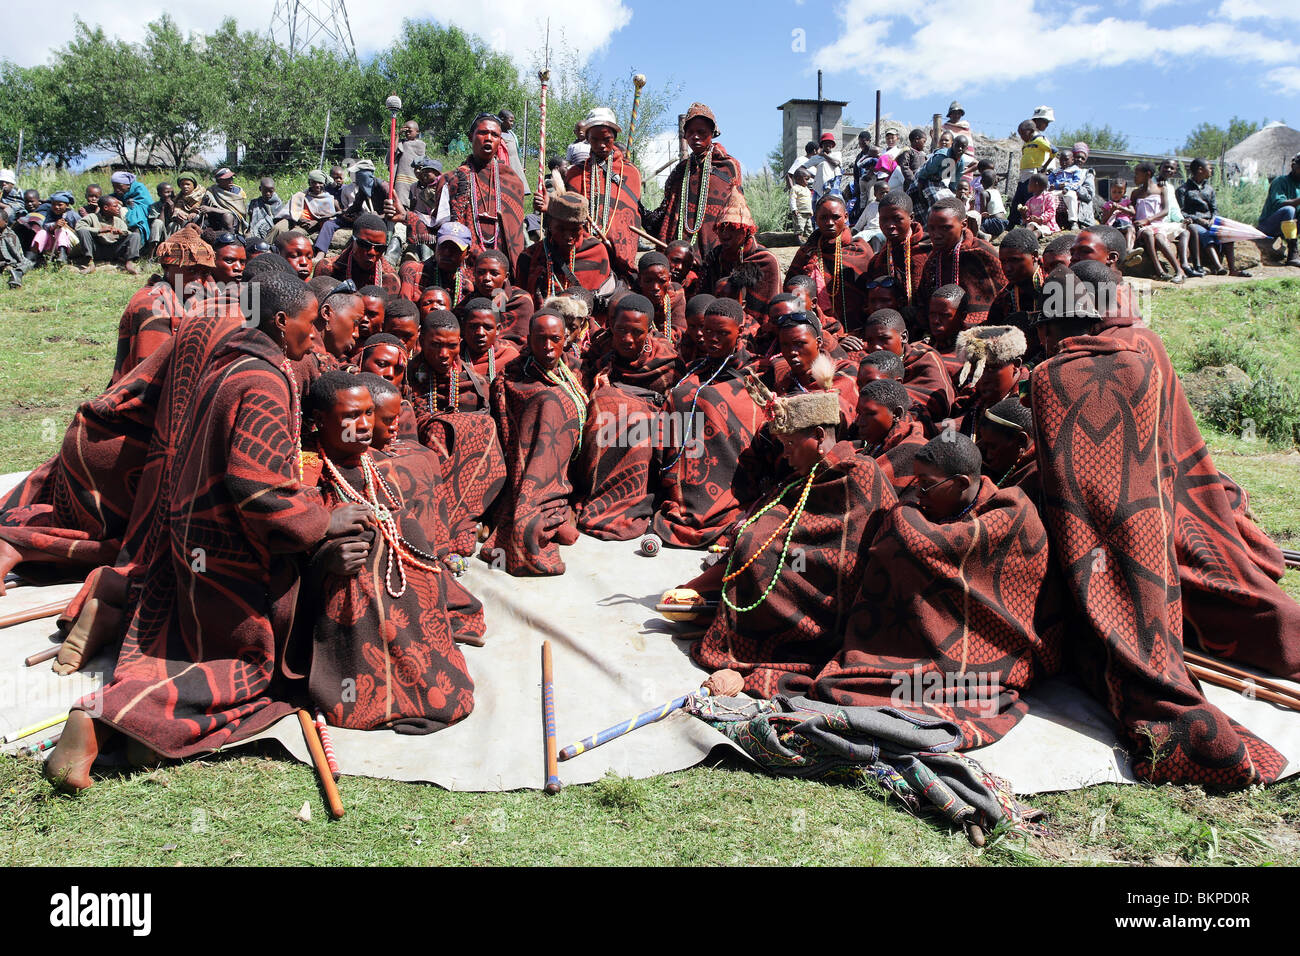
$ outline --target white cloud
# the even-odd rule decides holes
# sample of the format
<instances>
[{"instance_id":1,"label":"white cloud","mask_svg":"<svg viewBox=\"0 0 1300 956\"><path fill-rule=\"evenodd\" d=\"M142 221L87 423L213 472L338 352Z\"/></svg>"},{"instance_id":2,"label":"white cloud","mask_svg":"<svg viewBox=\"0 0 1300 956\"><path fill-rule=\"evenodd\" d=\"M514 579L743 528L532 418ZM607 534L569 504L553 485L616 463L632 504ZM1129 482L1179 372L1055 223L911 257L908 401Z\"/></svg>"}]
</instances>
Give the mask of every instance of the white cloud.
<instances>
[{"instance_id":1,"label":"white cloud","mask_svg":"<svg viewBox=\"0 0 1300 956\"><path fill-rule=\"evenodd\" d=\"M1293 0L1224 0L1215 12L1216 16L1231 20L1267 19L1274 20L1300 20L1300 6Z\"/></svg>"},{"instance_id":2,"label":"white cloud","mask_svg":"<svg viewBox=\"0 0 1300 956\"><path fill-rule=\"evenodd\" d=\"M551 18L553 46L562 27L566 42L586 61L632 20L632 10L621 0L584 4L578 16L573 5L562 0L497 0L491 3L465 3L445 0L352 0L348 8L349 25L358 51L362 56L388 45L396 36L403 18L432 19L457 26L484 39L497 50L514 55L517 62L526 67L530 52L542 49L547 18ZM184 31L210 32L226 17L235 17L243 30L265 31L269 28L274 4L265 0L228 0L220 5L200 0L144 0L139 7L106 0L81 0L73 5L58 5L41 11L40 30L0 30L0 57L28 66L47 61L49 52L72 39L74 13L89 24L102 26L106 34L137 42L143 38L145 24L168 12Z\"/></svg>"},{"instance_id":3,"label":"white cloud","mask_svg":"<svg viewBox=\"0 0 1300 956\"><path fill-rule=\"evenodd\" d=\"M1145 15L1163 7L1168 6L1176 2L1176 0L1140 0L1139 5L1140 11Z\"/></svg>"},{"instance_id":4,"label":"white cloud","mask_svg":"<svg viewBox=\"0 0 1300 956\"><path fill-rule=\"evenodd\" d=\"M1016 82L1050 76L1067 67L1185 62L1189 58L1226 58L1270 65L1294 62L1294 45L1289 40L1268 36L1225 23L1159 26L1142 21L1107 17L1066 21L1042 9L1037 0L994 0L981 10L982 19L998 25L995 55L974 55L969 33L953 27L969 18L967 0L937 0L900 9L894 0L849 0L838 11L844 24L839 40L815 52L816 66L829 70L853 70L888 89L905 92L910 97L1005 86ZM1273 3L1281 0L1228 0L1240 3Z\"/></svg>"},{"instance_id":5,"label":"white cloud","mask_svg":"<svg viewBox=\"0 0 1300 956\"><path fill-rule=\"evenodd\" d=\"M1300 94L1300 67L1282 67L1270 73L1270 79L1280 87L1283 93L1295 93Z\"/></svg>"}]
</instances>

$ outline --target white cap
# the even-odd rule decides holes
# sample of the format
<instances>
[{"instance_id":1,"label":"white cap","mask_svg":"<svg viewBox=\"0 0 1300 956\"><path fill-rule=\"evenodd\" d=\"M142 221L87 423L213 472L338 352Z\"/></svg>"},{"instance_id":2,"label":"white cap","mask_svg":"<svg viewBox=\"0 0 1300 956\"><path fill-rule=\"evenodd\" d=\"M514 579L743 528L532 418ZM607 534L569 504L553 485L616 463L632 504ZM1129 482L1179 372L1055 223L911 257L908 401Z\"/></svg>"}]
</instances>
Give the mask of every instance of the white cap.
<instances>
[{"instance_id":1,"label":"white cap","mask_svg":"<svg viewBox=\"0 0 1300 956\"><path fill-rule=\"evenodd\" d=\"M591 110L583 121L585 131L597 126L604 126L612 128L616 135L621 132L621 128L612 109L605 107L596 107Z\"/></svg>"},{"instance_id":2,"label":"white cap","mask_svg":"<svg viewBox=\"0 0 1300 956\"><path fill-rule=\"evenodd\" d=\"M1031 119L1045 119L1050 122L1055 122L1054 110L1050 106L1043 105L1036 108L1032 115Z\"/></svg>"},{"instance_id":3,"label":"white cap","mask_svg":"<svg viewBox=\"0 0 1300 956\"><path fill-rule=\"evenodd\" d=\"M0 182L7 182L12 184L16 184L16 175L13 169L0 169Z\"/></svg>"}]
</instances>

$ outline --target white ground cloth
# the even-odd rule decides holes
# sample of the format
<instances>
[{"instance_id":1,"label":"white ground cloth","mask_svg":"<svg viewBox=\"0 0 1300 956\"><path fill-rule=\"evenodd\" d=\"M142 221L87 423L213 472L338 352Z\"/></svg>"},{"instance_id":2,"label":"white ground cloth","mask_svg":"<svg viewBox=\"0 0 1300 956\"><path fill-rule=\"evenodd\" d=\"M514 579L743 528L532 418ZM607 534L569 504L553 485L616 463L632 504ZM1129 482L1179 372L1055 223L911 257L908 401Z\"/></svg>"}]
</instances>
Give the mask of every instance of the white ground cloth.
<instances>
[{"instance_id":1,"label":"white ground cloth","mask_svg":"<svg viewBox=\"0 0 1300 956\"><path fill-rule=\"evenodd\" d=\"M562 549L568 572L557 578L512 578L475 560L462 582L483 601L488 627L487 646L463 648L475 686L475 710L465 722L424 737L331 729L342 773L433 783L455 790L486 791L540 788L544 782L540 650L543 639L552 641L559 746L571 743L697 688L706 675L689 661L686 642L671 638L672 629L652 609L663 591L698 574L702 553L665 549L652 559L636 554L636 542L603 542L583 536L573 547ZM1047 682L1026 696L1030 714L1000 742L971 754L1022 794L1076 789L1103 782L1133 782L1113 725L1101 705L1065 681ZM78 676L59 678L44 664L25 669L24 657L49 646L53 618L0 630L0 733L8 733L62 711L111 672L111 659L103 655ZM690 716L677 714L558 766L565 784L592 782L611 770L623 776L646 777L694 766L725 739ZM1282 752L1289 760L1287 775L1300 771L1300 714L1207 685L1208 699ZM45 588L20 588L0 600L0 615L72 596L75 584ZM290 717L253 739L275 738L298 760L309 760L296 719Z\"/></svg>"}]
</instances>

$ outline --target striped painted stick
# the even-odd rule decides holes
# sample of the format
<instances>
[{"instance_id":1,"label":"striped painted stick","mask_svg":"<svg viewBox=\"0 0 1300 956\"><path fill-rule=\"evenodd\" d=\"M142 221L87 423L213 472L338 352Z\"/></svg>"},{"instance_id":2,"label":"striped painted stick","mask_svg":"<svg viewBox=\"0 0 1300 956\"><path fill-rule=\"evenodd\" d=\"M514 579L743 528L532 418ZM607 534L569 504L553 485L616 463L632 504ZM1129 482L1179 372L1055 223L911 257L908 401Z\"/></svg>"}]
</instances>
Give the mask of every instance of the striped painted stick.
<instances>
[{"instance_id":1,"label":"striped painted stick","mask_svg":"<svg viewBox=\"0 0 1300 956\"><path fill-rule=\"evenodd\" d=\"M546 192L547 158L546 153L547 101L549 74L549 69L539 70L540 91L539 112L540 116L539 129L538 172L538 181L537 192L544 196Z\"/></svg>"},{"instance_id":2,"label":"striped painted stick","mask_svg":"<svg viewBox=\"0 0 1300 956\"><path fill-rule=\"evenodd\" d=\"M556 752L557 738L555 718L552 654L550 640L542 643L543 709L543 719L546 779L544 789L549 794L558 794L563 787L558 775L557 757Z\"/></svg>"},{"instance_id":3,"label":"striped painted stick","mask_svg":"<svg viewBox=\"0 0 1300 956\"><path fill-rule=\"evenodd\" d=\"M315 722L325 755L328 766L333 779L337 782L341 775L332 745L332 742L323 713L316 711Z\"/></svg>"},{"instance_id":4,"label":"striped painted stick","mask_svg":"<svg viewBox=\"0 0 1300 956\"><path fill-rule=\"evenodd\" d=\"M345 812L339 791L332 776L316 726L310 714L305 710L299 709L298 714L299 722L324 794L331 818L339 819L343 817Z\"/></svg>"},{"instance_id":5,"label":"striped painted stick","mask_svg":"<svg viewBox=\"0 0 1300 956\"><path fill-rule=\"evenodd\" d=\"M61 732L38 743L23 748L23 752L30 755L34 755L52 749L57 745L61 738Z\"/></svg>"},{"instance_id":6,"label":"striped painted stick","mask_svg":"<svg viewBox=\"0 0 1300 956\"><path fill-rule=\"evenodd\" d=\"M627 721L621 722L587 738L565 747L559 752L559 760L565 761L598 747L643 726L663 719L673 712L683 708L691 698L708 695L707 688L700 689L674 699L658 708L643 713Z\"/></svg>"}]
</instances>

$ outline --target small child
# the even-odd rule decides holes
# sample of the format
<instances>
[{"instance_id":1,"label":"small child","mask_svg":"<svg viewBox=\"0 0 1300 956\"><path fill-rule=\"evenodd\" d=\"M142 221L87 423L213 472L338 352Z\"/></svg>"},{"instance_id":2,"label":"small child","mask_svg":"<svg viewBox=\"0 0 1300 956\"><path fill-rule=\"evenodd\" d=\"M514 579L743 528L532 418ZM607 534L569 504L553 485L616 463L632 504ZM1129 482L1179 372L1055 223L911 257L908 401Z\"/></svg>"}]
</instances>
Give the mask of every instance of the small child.
<instances>
[{"instance_id":1,"label":"small child","mask_svg":"<svg viewBox=\"0 0 1300 956\"><path fill-rule=\"evenodd\" d=\"M8 272L8 284L10 288L20 288L22 276L28 265L22 246L21 240L10 224L11 208L0 203L0 274Z\"/></svg>"},{"instance_id":2,"label":"small child","mask_svg":"<svg viewBox=\"0 0 1300 956\"><path fill-rule=\"evenodd\" d=\"M794 173L790 199L790 206L795 225L795 230L801 243L808 239L813 230L812 215L812 195L810 185L812 175L808 169L802 167Z\"/></svg>"},{"instance_id":3,"label":"small child","mask_svg":"<svg viewBox=\"0 0 1300 956\"><path fill-rule=\"evenodd\" d=\"M1048 190L1048 177L1041 173L1033 173L1027 181L1028 197L1023 205L1019 207L1023 225L1034 230L1040 238L1052 235L1059 231L1056 217L1057 213L1057 203L1055 195Z\"/></svg>"},{"instance_id":4,"label":"small child","mask_svg":"<svg viewBox=\"0 0 1300 956\"><path fill-rule=\"evenodd\" d=\"M982 188L979 195L981 220L980 231L982 238L994 238L1008 229L1007 211L1003 197L996 187L997 177L993 171L986 170L979 174Z\"/></svg>"},{"instance_id":5,"label":"small child","mask_svg":"<svg viewBox=\"0 0 1300 956\"><path fill-rule=\"evenodd\" d=\"M864 240L871 244L874 251L878 251L880 246L883 242L883 233L879 227L879 202L888 192L887 184L885 179L878 178L871 184L872 194L870 201L866 203L860 216L854 226L854 238Z\"/></svg>"},{"instance_id":6,"label":"small child","mask_svg":"<svg viewBox=\"0 0 1300 956\"><path fill-rule=\"evenodd\" d=\"M1101 223L1117 228L1125 236L1127 253L1132 251L1135 239L1134 219L1136 214L1132 206L1127 200L1127 183L1123 180L1116 180L1110 186L1110 200L1103 205Z\"/></svg>"}]
</instances>

